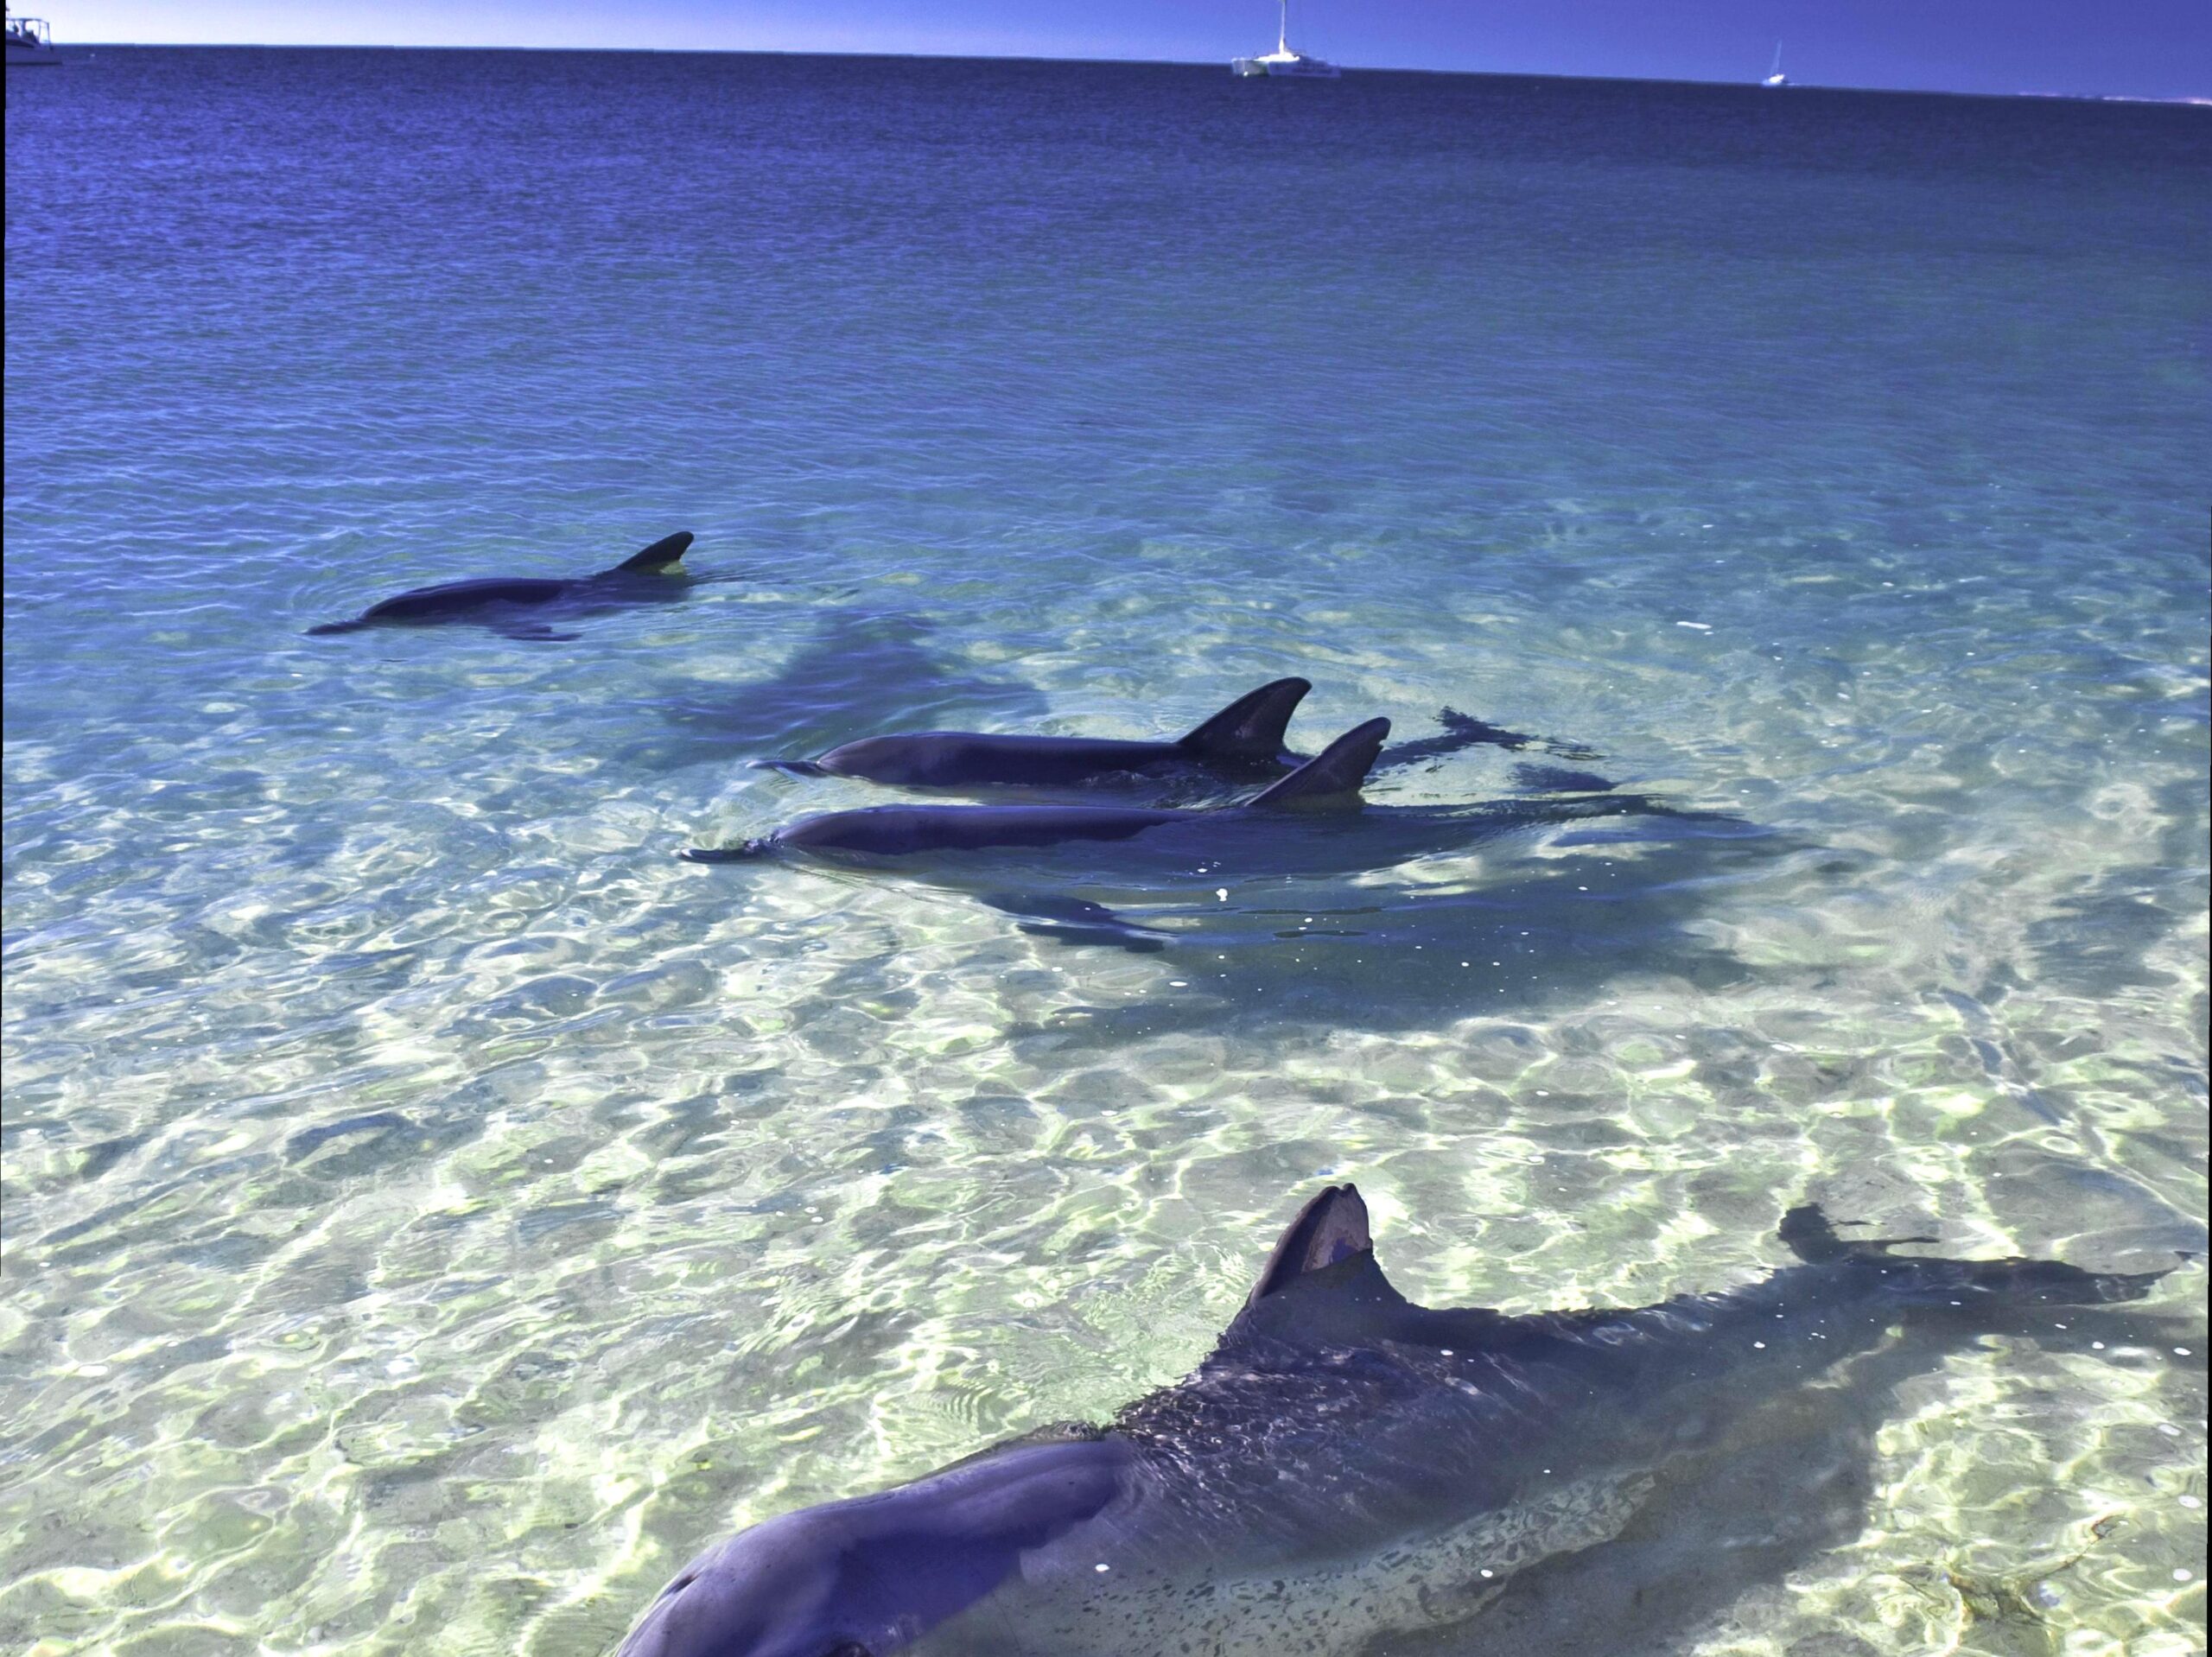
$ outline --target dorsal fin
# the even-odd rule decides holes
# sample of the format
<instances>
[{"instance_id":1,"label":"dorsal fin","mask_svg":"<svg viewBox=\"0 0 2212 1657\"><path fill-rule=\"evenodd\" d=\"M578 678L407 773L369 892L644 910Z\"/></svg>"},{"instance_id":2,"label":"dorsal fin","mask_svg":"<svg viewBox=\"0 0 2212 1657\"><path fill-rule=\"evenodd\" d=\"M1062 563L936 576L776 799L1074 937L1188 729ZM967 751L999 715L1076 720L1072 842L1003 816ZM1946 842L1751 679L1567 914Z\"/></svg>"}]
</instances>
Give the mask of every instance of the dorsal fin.
<instances>
[{"instance_id":1,"label":"dorsal fin","mask_svg":"<svg viewBox=\"0 0 2212 1657\"><path fill-rule=\"evenodd\" d=\"M1391 727L1389 719L1376 717L1341 735L1314 758L1255 797L1249 803L1253 807L1287 805L1358 793Z\"/></svg>"},{"instance_id":2,"label":"dorsal fin","mask_svg":"<svg viewBox=\"0 0 2212 1657\"><path fill-rule=\"evenodd\" d=\"M652 543L615 567L615 571L625 572L655 573L664 571L681 560L695 539L692 532L680 531Z\"/></svg>"},{"instance_id":3,"label":"dorsal fin","mask_svg":"<svg viewBox=\"0 0 2212 1657\"><path fill-rule=\"evenodd\" d=\"M1295 676L1276 680L1241 696L1179 740L1178 746L1196 753L1237 759L1272 759L1282 751L1287 726L1300 700L1313 689L1309 681Z\"/></svg>"},{"instance_id":4,"label":"dorsal fin","mask_svg":"<svg viewBox=\"0 0 2212 1657\"><path fill-rule=\"evenodd\" d=\"M1354 1184L1329 1185L1310 1200L1278 1241L1246 1303L1248 1310L1299 1277L1359 1254L1371 1253L1372 1244L1366 1207Z\"/></svg>"}]
</instances>

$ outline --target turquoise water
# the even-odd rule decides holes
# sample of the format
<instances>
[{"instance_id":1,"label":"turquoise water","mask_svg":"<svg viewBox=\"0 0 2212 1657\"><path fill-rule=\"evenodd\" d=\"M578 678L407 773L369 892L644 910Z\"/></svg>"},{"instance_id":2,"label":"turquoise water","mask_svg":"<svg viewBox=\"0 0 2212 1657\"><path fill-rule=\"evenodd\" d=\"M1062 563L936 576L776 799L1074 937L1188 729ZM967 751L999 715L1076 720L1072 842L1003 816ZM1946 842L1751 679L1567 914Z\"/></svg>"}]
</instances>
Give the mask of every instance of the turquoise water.
<instances>
[{"instance_id":1,"label":"turquoise water","mask_svg":"<svg viewBox=\"0 0 2212 1657\"><path fill-rule=\"evenodd\" d=\"M103 50L7 89L5 1303L0 1303L0 1646L54 1653L602 1650L697 1546L788 1507L907 1478L1013 1430L1109 1410L1194 1363L1318 1178L1357 1178L1408 1294L1522 1310L1722 1287L1778 1261L1774 1222L1801 1195L1948 1246L2142 1270L2204 1240L2211 124L2199 110L1391 75L1255 87L1211 69L744 58ZM1149 955L1062 946L947 886L674 858L880 791L745 765L924 726L1172 735L1265 678L1311 677L1303 747L1379 712L1419 739L1445 706L1593 753L1578 767L1747 828L1727 837L1540 826L1344 881L1145 892L1179 943ZM2202 1275L2170 1284L2163 1343L1990 1342L1905 1388L1867 1451L1866 1522L1664 1635L1669 1649L2187 1653L2203 1644ZM568 644L456 629L301 636L405 586L480 574L584 575L675 529L697 532L684 601L583 620ZM1413 806L1512 797L1522 756L1481 747L1383 777L1372 798Z\"/></svg>"}]
</instances>

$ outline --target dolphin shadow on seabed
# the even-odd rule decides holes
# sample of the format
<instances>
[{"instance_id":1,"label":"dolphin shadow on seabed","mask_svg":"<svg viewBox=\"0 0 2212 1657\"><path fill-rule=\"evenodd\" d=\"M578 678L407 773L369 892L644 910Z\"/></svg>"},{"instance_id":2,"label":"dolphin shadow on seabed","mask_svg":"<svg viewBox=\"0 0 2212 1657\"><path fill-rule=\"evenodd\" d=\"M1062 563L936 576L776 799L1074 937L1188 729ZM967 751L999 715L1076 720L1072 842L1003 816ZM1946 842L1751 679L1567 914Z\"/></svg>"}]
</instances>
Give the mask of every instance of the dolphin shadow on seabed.
<instances>
[{"instance_id":1,"label":"dolphin shadow on seabed","mask_svg":"<svg viewBox=\"0 0 2212 1657\"><path fill-rule=\"evenodd\" d=\"M1587 1002L1616 980L1662 976L1707 993L1749 981L1757 970L1701 924L1730 889L1751 885L1802 859L1831 855L1787 832L1738 823L1658 821L1625 825L1618 835L1590 842L1539 821L1490 846L1465 879L1444 886L1395 879L1287 885L1280 892L1179 893L1173 904L1141 913L1145 931L1134 931L1130 910L1063 896L1056 913L1039 892L978 894L1010 914L1020 930L1068 943L1162 952L1183 982L1154 997L1084 1008L1081 1018L1008 1032L1068 1051L1109 1048L1133 1038L1286 1024L1370 1031L1433 1030L1472 1015L1521 1015ZM1107 926L1133 928L1126 941L1100 936ZM1119 905L1135 893L1103 892Z\"/></svg>"},{"instance_id":2,"label":"dolphin shadow on seabed","mask_svg":"<svg viewBox=\"0 0 2212 1657\"><path fill-rule=\"evenodd\" d=\"M620 1657L1110 1657L1190 1653L1213 1657L1618 1657L1652 1651L1790 1565L1858 1533L1867 1513L1872 1436L1901 1383L1992 1334L2045 1339L2058 1308L2071 1345L2088 1329L2145 1340L2158 1319L2098 1309L2145 1298L2164 1273L2098 1273L2052 1260L1895 1255L1897 1241L1847 1240L1816 1206L1789 1210L1779 1236L1797 1261L1746 1285L1643 1306L1509 1315L1484 1308L1429 1309L1404 1299L1376 1264L1364 1203L1347 1184L1320 1191L1284 1232L1240 1312L1192 1375L1126 1406L1107 1425L1064 1425L1005 1443L892 1490L785 1514L709 1548L671 1581L623 1642Z\"/></svg>"},{"instance_id":3,"label":"dolphin shadow on seabed","mask_svg":"<svg viewBox=\"0 0 2212 1657\"><path fill-rule=\"evenodd\" d=\"M671 765L756 759L765 754L822 751L849 739L922 721L1016 725L1044 716L1046 699L1026 682L988 676L932 643L932 629L925 620L903 614L847 613L835 615L771 674L755 681L728 684L694 681L664 690L656 700L664 718L682 733L659 757Z\"/></svg>"}]
</instances>

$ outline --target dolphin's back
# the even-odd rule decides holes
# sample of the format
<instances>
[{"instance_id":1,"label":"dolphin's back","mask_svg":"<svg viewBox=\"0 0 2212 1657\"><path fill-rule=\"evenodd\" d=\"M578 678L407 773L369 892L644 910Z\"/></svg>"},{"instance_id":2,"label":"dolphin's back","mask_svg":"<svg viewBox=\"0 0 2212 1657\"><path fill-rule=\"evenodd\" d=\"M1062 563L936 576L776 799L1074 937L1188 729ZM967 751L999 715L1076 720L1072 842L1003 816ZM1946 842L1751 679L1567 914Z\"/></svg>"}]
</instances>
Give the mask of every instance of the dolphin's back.
<instances>
[{"instance_id":1,"label":"dolphin's back","mask_svg":"<svg viewBox=\"0 0 2212 1657\"><path fill-rule=\"evenodd\" d=\"M533 605L553 601L573 589L576 583L568 580L537 578L479 578L435 585L405 592L370 606L360 618L363 622L421 619L460 613L492 605Z\"/></svg>"},{"instance_id":2,"label":"dolphin's back","mask_svg":"<svg viewBox=\"0 0 2212 1657\"><path fill-rule=\"evenodd\" d=\"M582 579L493 577L468 579L412 589L374 604L353 619L310 627L308 632L318 636L349 632L382 623L424 623L471 618L482 610L537 606L588 593L604 601L621 603L667 595L659 587L634 580L641 575L679 572L680 562L694 538L690 532L679 532L652 544L611 569ZM537 628L524 634L531 637L552 636Z\"/></svg>"},{"instance_id":3,"label":"dolphin's back","mask_svg":"<svg viewBox=\"0 0 2212 1657\"><path fill-rule=\"evenodd\" d=\"M1128 1406L1115 1426L1149 1453L1194 1469L1213 1500L1256 1514L1252 1529L1299 1550L1334 1546L1351 1512L1366 1533L1421 1530L1454 1513L1536 1500L1575 1479L1607 1482L1694 1446L1678 1437L1683 1421L1726 1419L1798 1387L1883 1342L1900 1323L1934 1330L1942 1340L1966 1338L2037 1305L2094 1305L2140 1298L2158 1277L2092 1273L2054 1261L1895 1256L1885 1244L1842 1242L1747 1286L1641 1306L1509 1316L1487 1308L1424 1308L1402 1298L1364 1246L1364 1210L1348 1217L1340 1197L1295 1222L1257 1291L1193 1376Z\"/></svg>"},{"instance_id":4,"label":"dolphin's back","mask_svg":"<svg viewBox=\"0 0 2212 1657\"><path fill-rule=\"evenodd\" d=\"M814 764L834 774L901 785L951 787L970 784L1073 786L1123 772L1141 772L1195 764L1244 773L1278 768L1287 721L1311 684L1300 677L1272 682L1243 695L1176 741L1135 740L950 731L931 731L861 739L835 748Z\"/></svg>"},{"instance_id":5,"label":"dolphin's back","mask_svg":"<svg viewBox=\"0 0 2212 1657\"><path fill-rule=\"evenodd\" d=\"M1175 743L952 732L925 732L905 735L861 739L832 750L815 763L832 774L908 786L955 787L967 784L1073 785L1116 772L1135 772L1190 757Z\"/></svg>"}]
</instances>

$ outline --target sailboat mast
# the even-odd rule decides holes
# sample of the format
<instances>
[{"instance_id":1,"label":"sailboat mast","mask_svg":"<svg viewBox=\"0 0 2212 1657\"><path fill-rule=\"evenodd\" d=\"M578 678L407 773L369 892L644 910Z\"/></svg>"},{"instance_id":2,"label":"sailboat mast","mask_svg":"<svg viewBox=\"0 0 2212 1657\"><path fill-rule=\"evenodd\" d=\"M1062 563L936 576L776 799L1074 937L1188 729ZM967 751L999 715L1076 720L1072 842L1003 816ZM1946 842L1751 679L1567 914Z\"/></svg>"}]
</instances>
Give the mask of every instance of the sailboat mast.
<instances>
[{"instance_id":1,"label":"sailboat mast","mask_svg":"<svg viewBox=\"0 0 2212 1657\"><path fill-rule=\"evenodd\" d=\"M1287 55L1289 49L1287 46L1287 0L1280 0L1280 20L1278 53Z\"/></svg>"}]
</instances>

